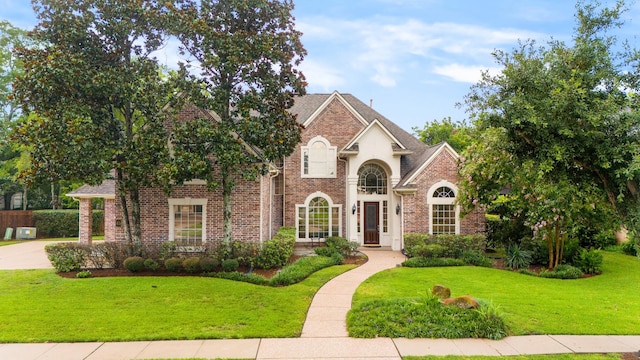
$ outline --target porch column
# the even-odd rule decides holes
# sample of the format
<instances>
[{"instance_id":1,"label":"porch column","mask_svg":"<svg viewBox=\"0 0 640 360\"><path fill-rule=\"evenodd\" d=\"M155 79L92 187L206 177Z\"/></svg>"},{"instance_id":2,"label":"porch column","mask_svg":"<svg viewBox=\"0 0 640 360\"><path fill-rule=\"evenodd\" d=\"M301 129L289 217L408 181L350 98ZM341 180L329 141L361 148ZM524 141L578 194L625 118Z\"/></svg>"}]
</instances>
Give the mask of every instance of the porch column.
<instances>
[{"instance_id":1,"label":"porch column","mask_svg":"<svg viewBox=\"0 0 640 360\"><path fill-rule=\"evenodd\" d=\"M361 242L358 238L357 227L357 213L354 215L352 209L354 205L357 205L357 186L358 176L348 176L347 181L348 188L347 189L347 203L345 209L347 213L348 225L348 232L345 237L347 237L350 241Z\"/></svg>"},{"instance_id":2,"label":"porch column","mask_svg":"<svg viewBox=\"0 0 640 360\"><path fill-rule=\"evenodd\" d=\"M104 201L104 241L115 241L115 231L116 227L115 220L116 214L115 212L116 208L115 203L115 199L105 198Z\"/></svg>"},{"instance_id":3,"label":"porch column","mask_svg":"<svg viewBox=\"0 0 640 360\"><path fill-rule=\"evenodd\" d=\"M92 198L81 198L79 206L79 243L92 244Z\"/></svg>"}]
</instances>

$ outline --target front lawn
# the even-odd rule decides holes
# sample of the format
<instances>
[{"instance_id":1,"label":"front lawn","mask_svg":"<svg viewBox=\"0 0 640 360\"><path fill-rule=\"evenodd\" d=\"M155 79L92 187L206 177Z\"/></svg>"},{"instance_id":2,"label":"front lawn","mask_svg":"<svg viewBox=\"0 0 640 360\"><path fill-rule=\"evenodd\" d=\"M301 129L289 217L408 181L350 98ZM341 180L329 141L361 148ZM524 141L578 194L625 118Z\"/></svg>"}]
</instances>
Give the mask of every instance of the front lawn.
<instances>
[{"instance_id":1,"label":"front lawn","mask_svg":"<svg viewBox=\"0 0 640 360\"><path fill-rule=\"evenodd\" d=\"M0 342L48 342L129 341L136 340L295 337L300 335L308 307L315 293L328 280L354 267L349 264L320 270L296 285L276 288L220 279L201 277L136 277L69 279L59 277L51 270L34 270L0 271Z\"/></svg>"},{"instance_id":2,"label":"front lawn","mask_svg":"<svg viewBox=\"0 0 640 360\"><path fill-rule=\"evenodd\" d=\"M440 284L451 288L452 297L467 294L491 303L501 310L512 335L545 334L616 334L621 335L640 334L640 261L635 257L614 253L604 252L603 274L595 277L575 280L564 280L540 278L497 269L474 267L410 268L396 268L379 273L366 280L358 289L353 299L353 309L367 301L398 298L419 298L427 296L434 285Z\"/></svg>"}]
</instances>

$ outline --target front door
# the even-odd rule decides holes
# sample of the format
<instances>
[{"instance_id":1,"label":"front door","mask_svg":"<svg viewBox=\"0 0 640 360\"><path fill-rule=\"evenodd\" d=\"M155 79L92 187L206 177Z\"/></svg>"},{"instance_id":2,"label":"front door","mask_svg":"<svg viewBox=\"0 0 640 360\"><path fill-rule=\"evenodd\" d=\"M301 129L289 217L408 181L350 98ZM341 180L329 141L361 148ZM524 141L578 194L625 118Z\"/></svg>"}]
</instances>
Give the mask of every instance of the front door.
<instances>
[{"instance_id":1,"label":"front door","mask_svg":"<svg viewBox=\"0 0 640 360\"><path fill-rule=\"evenodd\" d=\"M364 219L365 217L364 226L365 231L364 234L364 245L379 245L379 202L364 202Z\"/></svg>"}]
</instances>

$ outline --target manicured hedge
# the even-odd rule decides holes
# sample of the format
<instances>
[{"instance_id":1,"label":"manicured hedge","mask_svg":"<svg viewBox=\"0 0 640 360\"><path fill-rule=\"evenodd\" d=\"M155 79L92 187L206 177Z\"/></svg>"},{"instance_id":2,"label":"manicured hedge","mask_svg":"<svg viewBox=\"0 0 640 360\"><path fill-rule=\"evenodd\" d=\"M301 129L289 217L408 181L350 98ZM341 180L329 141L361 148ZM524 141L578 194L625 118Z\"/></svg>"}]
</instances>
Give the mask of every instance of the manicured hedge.
<instances>
[{"instance_id":1,"label":"manicured hedge","mask_svg":"<svg viewBox=\"0 0 640 360\"><path fill-rule=\"evenodd\" d=\"M73 209L71 210L39 210L33 211L33 216L38 238L73 237L77 237L79 233L79 210ZM93 235L102 235L104 219L104 210L93 210L92 214L93 220L92 228L93 230Z\"/></svg>"},{"instance_id":2,"label":"manicured hedge","mask_svg":"<svg viewBox=\"0 0 640 360\"><path fill-rule=\"evenodd\" d=\"M428 257L437 257L460 258L464 252L484 253L486 245L486 240L485 236L479 235L434 235L415 233L407 233L404 237L405 251L409 257L415 257L419 256ZM438 256L431 256L434 251L434 245L438 245Z\"/></svg>"}]
</instances>

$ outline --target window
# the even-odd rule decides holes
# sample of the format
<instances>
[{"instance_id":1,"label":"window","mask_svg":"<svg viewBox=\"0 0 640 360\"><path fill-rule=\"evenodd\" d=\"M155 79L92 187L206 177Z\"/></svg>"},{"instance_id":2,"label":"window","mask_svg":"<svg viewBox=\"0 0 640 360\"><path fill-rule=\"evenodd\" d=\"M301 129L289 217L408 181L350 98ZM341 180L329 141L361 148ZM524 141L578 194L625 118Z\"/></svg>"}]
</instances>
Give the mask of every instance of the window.
<instances>
[{"instance_id":1,"label":"window","mask_svg":"<svg viewBox=\"0 0 640 360\"><path fill-rule=\"evenodd\" d=\"M386 233L388 232L388 201L384 200L386 201L383 201L383 232Z\"/></svg>"},{"instance_id":2,"label":"window","mask_svg":"<svg viewBox=\"0 0 640 360\"><path fill-rule=\"evenodd\" d=\"M282 173L279 173L278 175L273 178L274 186L274 195L283 195L284 193L284 177Z\"/></svg>"},{"instance_id":3,"label":"window","mask_svg":"<svg viewBox=\"0 0 640 360\"><path fill-rule=\"evenodd\" d=\"M385 172L378 164L365 164L359 169L358 174L359 179L358 182L358 192L364 194L387 194L387 177Z\"/></svg>"},{"instance_id":4,"label":"window","mask_svg":"<svg viewBox=\"0 0 640 360\"><path fill-rule=\"evenodd\" d=\"M169 199L169 240L174 241L180 246L197 246L202 245L206 237L206 199Z\"/></svg>"},{"instance_id":5,"label":"window","mask_svg":"<svg viewBox=\"0 0 640 360\"><path fill-rule=\"evenodd\" d=\"M297 205L297 214L298 214L297 229L298 239L321 238L326 238L330 236L339 236L341 228L341 207L338 205L333 205L328 197L323 195L311 196L306 205Z\"/></svg>"},{"instance_id":6,"label":"window","mask_svg":"<svg viewBox=\"0 0 640 360\"><path fill-rule=\"evenodd\" d=\"M429 190L428 202L430 210L430 234L459 234L459 223L458 218L459 214L457 206L455 204L455 193L456 189L454 185L445 181L441 181Z\"/></svg>"},{"instance_id":7,"label":"window","mask_svg":"<svg viewBox=\"0 0 640 360\"><path fill-rule=\"evenodd\" d=\"M325 138L318 136L309 141L308 145L302 147L302 171L302 177L313 178L336 178L336 163L337 155L335 146L331 146Z\"/></svg>"}]
</instances>

